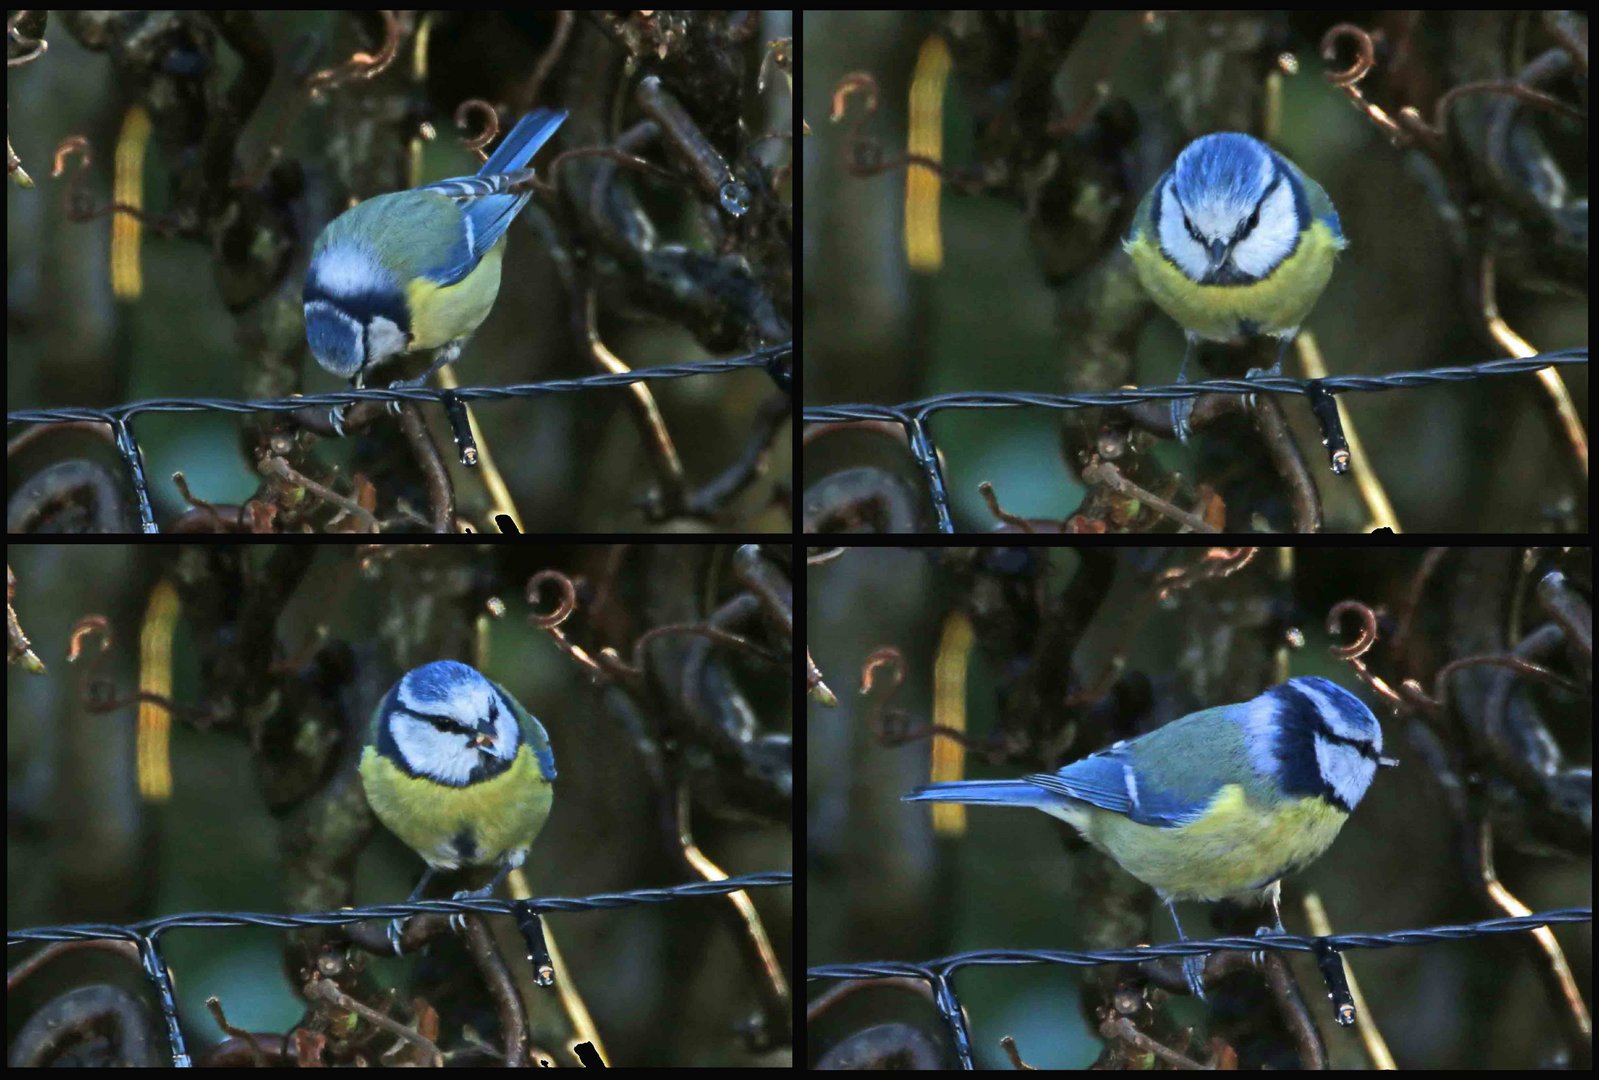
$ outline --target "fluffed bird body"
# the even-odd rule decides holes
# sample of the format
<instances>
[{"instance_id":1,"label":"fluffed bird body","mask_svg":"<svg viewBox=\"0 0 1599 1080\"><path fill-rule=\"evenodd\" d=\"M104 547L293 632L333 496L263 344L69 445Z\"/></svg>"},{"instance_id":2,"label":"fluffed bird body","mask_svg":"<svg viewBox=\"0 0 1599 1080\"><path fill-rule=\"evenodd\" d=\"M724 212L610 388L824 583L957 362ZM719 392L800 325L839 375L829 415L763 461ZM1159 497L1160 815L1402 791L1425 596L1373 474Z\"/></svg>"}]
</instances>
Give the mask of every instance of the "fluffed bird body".
<instances>
[{"instance_id":1,"label":"fluffed bird body","mask_svg":"<svg viewBox=\"0 0 1599 1080\"><path fill-rule=\"evenodd\" d=\"M1278 374L1286 349L1326 288L1339 253L1347 247L1338 214L1326 191L1292 162L1254 137L1225 131L1191 141L1140 202L1123 243L1141 283L1157 305L1184 329L1187 345L1177 381L1187 381L1187 366L1199 340L1236 343L1264 335L1281 342L1269 374ZM1190 399L1174 403L1177 434L1185 438Z\"/></svg>"},{"instance_id":2,"label":"fluffed bird body","mask_svg":"<svg viewBox=\"0 0 1599 1080\"><path fill-rule=\"evenodd\" d=\"M429 871L496 865L503 873L521 864L552 810L555 764L545 729L505 690L465 664L441 660L412 670L398 681L375 710L359 768L368 801L379 820L426 861Z\"/></svg>"}]
</instances>

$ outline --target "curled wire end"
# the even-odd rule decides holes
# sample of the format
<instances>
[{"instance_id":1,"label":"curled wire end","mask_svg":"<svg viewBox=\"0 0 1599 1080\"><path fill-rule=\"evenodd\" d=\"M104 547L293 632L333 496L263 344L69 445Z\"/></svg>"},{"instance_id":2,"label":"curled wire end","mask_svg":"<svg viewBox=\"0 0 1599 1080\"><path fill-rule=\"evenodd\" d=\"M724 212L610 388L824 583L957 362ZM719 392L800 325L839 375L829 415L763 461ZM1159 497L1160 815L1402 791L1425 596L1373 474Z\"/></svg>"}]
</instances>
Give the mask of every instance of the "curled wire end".
<instances>
[{"instance_id":1,"label":"curled wire end","mask_svg":"<svg viewBox=\"0 0 1599 1080\"><path fill-rule=\"evenodd\" d=\"M1355 600L1345 600L1337 603L1329 611L1326 624L1327 633L1331 636L1341 636L1343 615L1353 613L1359 620L1358 635L1355 641L1347 645L1331 647L1333 653L1338 659L1351 660L1361 657L1375 645L1378 634L1377 615L1370 607Z\"/></svg>"},{"instance_id":2,"label":"curled wire end","mask_svg":"<svg viewBox=\"0 0 1599 1080\"><path fill-rule=\"evenodd\" d=\"M545 629L553 629L559 626L574 612L576 605L575 585L569 577L556 569L544 569L533 575L526 588L527 601L531 605L538 605L545 582L555 582L560 594L557 608L551 613L533 612L529 617L538 626Z\"/></svg>"}]
</instances>

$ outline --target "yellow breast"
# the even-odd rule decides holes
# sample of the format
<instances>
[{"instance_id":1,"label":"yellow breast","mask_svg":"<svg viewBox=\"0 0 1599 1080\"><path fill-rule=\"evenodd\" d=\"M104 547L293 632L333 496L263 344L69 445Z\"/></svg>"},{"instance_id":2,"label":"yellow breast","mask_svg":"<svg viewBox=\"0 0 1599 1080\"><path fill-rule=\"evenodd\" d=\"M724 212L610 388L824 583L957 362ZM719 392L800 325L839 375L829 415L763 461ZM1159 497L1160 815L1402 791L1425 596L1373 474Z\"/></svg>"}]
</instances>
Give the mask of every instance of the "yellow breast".
<instances>
[{"instance_id":1,"label":"yellow breast","mask_svg":"<svg viewBox=\"0 0 1599 1080\"><path fill-rule=\"evenodd\" d=\"M496 864L509 851L529 848L550 813L553 797L553 785L542 776L532 750L524 744L510 768L494 778L459 788L408 775L370 745L363 752L360 769L367 798L379 820L432 866L443 869Z\"/></svg>"},{"instance_id":2,"label":"yellow breast","mask_svg":"<svg viewBox=\"0 0 1599 1080\"><path fill-rule=\"evenodd\" d=\"M1297 249L1268 276L1259 281L1242 285L1205 285L1194 282L1162 254L1151 233L1143 230L1125 244L1143 286L1158 305L1187 331L1207 340L1234 342L1256 335L1277 336L1298 329L1328 284L1338 253L1346 244L1318 219L1301 236Z\"/></svg>"},{"instance_id":3,"label":"yellow breast","mask_svg":"<svg viewBox=\"0 0 1599 1080\"><path fill-rule=\"evenodd\" d=\"M1321 798L1306 798L1272 807L1250 803L1238 785L1224 787L1199 821L1175 829L1139 824L1122 815L1095 808L1087 817L1083 834L1134 876L1168 897L1184 900L1217 900L1258 890L1319 857L1331 844L1349 816Z\"/></svg>"}]
</instances>

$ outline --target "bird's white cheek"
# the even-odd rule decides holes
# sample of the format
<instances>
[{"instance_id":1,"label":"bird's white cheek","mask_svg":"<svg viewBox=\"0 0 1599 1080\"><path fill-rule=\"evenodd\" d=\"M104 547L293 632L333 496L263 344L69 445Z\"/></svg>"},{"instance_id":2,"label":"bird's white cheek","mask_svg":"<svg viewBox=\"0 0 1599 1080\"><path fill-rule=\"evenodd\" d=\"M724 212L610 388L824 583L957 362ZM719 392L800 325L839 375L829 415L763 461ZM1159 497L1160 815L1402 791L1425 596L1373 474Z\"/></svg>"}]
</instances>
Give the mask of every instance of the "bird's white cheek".
<instances>
[{"instance_id":1,"label":"bird's white cheek","mask_svg":"<svg viewBox=\"0 0 1599 1080\"><path fill-rule=\"evenodd\" d=\"M1301 226L1290 188L1285 184L1279 184L1259 207L1257 225L1233 248L1232 261L1235 268L1250 278L1261 279L1270 275L1295 249Z\"/></svg>"},{"instance_id":2,"label":"bird's white cheek","mask_svg":"<svg viewBox=\"0 0 1599 1080\"><path fill-rule=\"evenodd\" d=\"M401 716L391 726L395 745L409 772L454 786L461 786L469 782L479 758L479 751L469 748L467 737L461 733L440 731L431 725Z\"/></svg>"},{"instance_id":3,"label":"bird's white cheek","mask_svg":"<svg viewBox=\"0 0 1599 1080\"><path fill-rule=\"evenodd\" d=\"M381 316L374 316L368 328L368 338L369 348L367 364L371 366L408 351L409 339L403 329L388 319Z\"/></svg>"},{"instance_id":4,"label":"bird's white cheek","mask_svg":"<svg viewBox=\"0 0 1599 1080\"><path fill-rule=\"evenodd\" d=\"M1210 271L1208 252L1191 235L1178 202L1169 190L1161 201L1161 210L1157 228L1160 246L1165 253L1190 280L1199 281Z\"/></svg>"}]
</instances>

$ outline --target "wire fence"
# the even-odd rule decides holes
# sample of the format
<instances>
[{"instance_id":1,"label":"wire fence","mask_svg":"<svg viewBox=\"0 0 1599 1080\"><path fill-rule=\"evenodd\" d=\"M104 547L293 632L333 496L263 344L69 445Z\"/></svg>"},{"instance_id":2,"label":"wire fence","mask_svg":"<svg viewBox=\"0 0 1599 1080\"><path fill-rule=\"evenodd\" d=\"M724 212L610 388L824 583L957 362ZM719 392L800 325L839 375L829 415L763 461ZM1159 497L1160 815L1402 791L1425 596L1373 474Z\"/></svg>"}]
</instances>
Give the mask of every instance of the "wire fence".
<instances>
[{"instance_id":1,"label":"wire fence","mask_svg":"<svg viewBox=\"0 0 1599 1080\"><path fill-rule=\"evenodd\" d=\"M969 1026L950 977L964 967L1051 964L1083 967L1114 963L1141 963L1168 957L1203 956L1219 950L1310 952L1318 956L1340 1024L1353 1023L1354 1015L1338 954L1355 949L1377 949L1475 939L1491 935L1523 932L1549 925L1592 921L1592 907L1560 909L1540 914L1492 919L1464 925L1449 925L1376 934L1344 934L1313 938L1287 934L1267 934L1256 937L1232 937L1112 950L1082 951L1058 950L980 950L921 962L877 961L816 966L807 969L807 981L826 979L855 981L894 978L914 978L929 981L939 1015L946 1024L962 1068L975 1068ZM814 1000L809 1019L817 1017Z\"/></svg>"},{"instance_id":2,"label":"wire fence","mask_svg":"<svg viewBox=\"0 0 1599 1080\"><path fill-rule=\"evenodd\" d=\"M172 979L161 950L160 937L170 930L235 927L264 927L282 929L340 926L372 919L394 919L416 914L463 913L515 915L522 924L537 971L543 933L535 917L544 912L584 912L734 893L749 889L792 885L792 872L771 872L667 887L598 894L581 898L546 898L510 901L494 899L426 900L300 914L200 912L160 917L125 926L114 924L81 924L8 931L8 946L24 942L76 942L108 939L131 942L139 948L142 968L160 1002L176 1066L192 1065L179 1019ZM539 977L539 985L549 985L549 980Z\"/></svg>"},{"instance_id":3,"label":"wire fence","mask_svg":"<svg viewBox=\"0 0 1599 1080\"><path fill-rule=\"evenodd\" d=\"M786 395L792 393L792 342L785 342L735 357L499 387L472 387L444 390L422 387L364 388L284 398L247 401L205 398L161 398L103 408L67 407L16 410L7 413L7 424L103 423L109 426L136 502L141 530L146 533L158 532L141 448L133 434L131 422L143 413L219 412L241 414L265 412L291 413L322 410L359 403L440 403L445 405L463 459L475 460L475 449L468 453L472 438L459 404L474 401L497 401L626 386L751 369L763 369Z\"/></svg>"},{"instance_id":4,"label":"wire fence","mask_svg":"<svg viewBox=\"0 0 1599 1080\"><path fill-rule=\"evenodd\" d=\"M1335 472L1340 451L1348 455L1336 426L1336 411L1317 406L1340 393L1409 389L1538 371L1544 368L1587 364L1588 349L1576 348L1521 358L1500 359L1474 364L1377 375L1346 375L1304 380L1281 376L1230 379L1074 393L980 392L951 393L895 405L855 404L804 407L801 415L805 423L887 422L902 425L940 532L955 532L948 489L928 422L938 411L1032 407L1061 410L1129 406L1216 394L1247 395L1265 393L1295 394L1310 398L1319 415Z\"/></svg>"}]
</instances>

